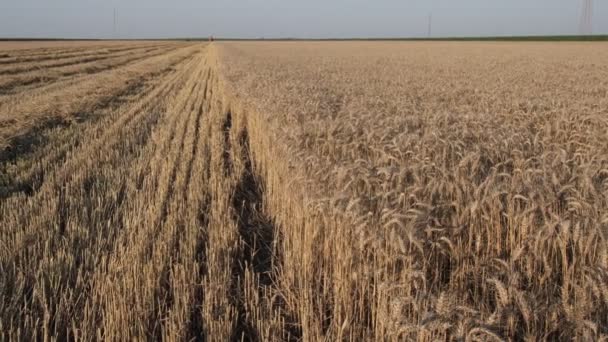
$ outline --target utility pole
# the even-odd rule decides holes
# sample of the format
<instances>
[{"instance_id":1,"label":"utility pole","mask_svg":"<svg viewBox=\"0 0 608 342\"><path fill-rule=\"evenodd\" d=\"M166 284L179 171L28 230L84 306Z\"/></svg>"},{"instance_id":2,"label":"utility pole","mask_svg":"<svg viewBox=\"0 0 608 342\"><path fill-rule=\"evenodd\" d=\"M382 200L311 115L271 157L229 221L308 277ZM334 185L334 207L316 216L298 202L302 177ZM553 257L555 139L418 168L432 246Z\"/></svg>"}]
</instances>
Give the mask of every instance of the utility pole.
<instances>
[{"instance_id":1,"label":"utility pole","mask_svg":"<svg viewBox=\"0 0 608 342\"><path fill-rule=\"evenodd\" d=\"M117 16L116 15L116 8L114 8L113 13L113 36L115 39L117 35L116 26L117 22L116 21Z\"/></svg>"},{"instance_id":2,"label":"utility pole","mask_svg":"<svg viewBox=\"0 0 608 342\"><path fill-rule=\"evenodd\" d=\"M583 0L581 15L580 14L579 33L582 35L589 35L593 34L593 0Z\"/></svg>"},{"instance_id":3,"label":"utility pole","mask_svg":"<svg viewBox=\"0 0 608 342\"><path fill-rule=\"evenodd\" d=\"M428 38L431 38L432 34L432 23L433 15L432 11L429 15L428 20Z\"/></svg>"}]
</instances>

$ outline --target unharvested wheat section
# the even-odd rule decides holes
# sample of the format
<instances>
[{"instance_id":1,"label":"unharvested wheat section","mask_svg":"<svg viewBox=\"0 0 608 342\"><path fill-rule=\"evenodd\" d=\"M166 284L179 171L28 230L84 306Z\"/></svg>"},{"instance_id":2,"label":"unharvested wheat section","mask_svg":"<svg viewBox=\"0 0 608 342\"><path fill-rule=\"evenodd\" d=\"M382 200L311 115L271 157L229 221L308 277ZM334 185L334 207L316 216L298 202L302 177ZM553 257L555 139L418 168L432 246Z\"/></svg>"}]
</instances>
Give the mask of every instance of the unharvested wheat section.
<instances>
[{"instance_id":1,"label":"unharvested wheat section","mask_svg":"<svg viewBox=\"0 0 608 342\"><path fill-rule=\"evenodd\" d=\"M168 42L101 43L0 48L0 340L341 341L418 341L600 340L608 337L608 47L601 43L551 43L215 42L211 44Z\"/></svg>"}]
</instances>

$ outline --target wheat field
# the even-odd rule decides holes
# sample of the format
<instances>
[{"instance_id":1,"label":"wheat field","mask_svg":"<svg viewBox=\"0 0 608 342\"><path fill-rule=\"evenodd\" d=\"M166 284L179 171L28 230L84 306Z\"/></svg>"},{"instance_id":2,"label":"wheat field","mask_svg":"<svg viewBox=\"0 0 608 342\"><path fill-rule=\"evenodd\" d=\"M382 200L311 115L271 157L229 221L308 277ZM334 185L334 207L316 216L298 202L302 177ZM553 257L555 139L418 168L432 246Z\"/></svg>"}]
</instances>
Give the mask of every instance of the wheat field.
<instances>
[{"instance_id":1,"label":"wheat field","mask_svg":"<svg viewBox=\"0 0 608 342\"><path fill-rule=\"evenodd\" d=\"M608 340L608 45L599 43L432 42L199 42L141 41L26 45L0 42L0 340L335 341L471 341Z\"/></svg>"}]
</instances>

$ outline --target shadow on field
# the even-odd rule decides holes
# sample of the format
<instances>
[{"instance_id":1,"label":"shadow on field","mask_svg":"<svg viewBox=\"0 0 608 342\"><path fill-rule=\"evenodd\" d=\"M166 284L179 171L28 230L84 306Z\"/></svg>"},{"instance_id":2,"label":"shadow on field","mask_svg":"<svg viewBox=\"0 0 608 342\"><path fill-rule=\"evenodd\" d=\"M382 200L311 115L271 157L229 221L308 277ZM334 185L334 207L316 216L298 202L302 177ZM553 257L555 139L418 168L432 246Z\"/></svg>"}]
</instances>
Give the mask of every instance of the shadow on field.
<instances>
[{"instance_id":1,"label":"shadow on field","mask_svg":"<svg viewBox=\"0 0 608 342\"><path fill-rule=\"evenodd\" d=\"M251 315L247 314L245 292L243 280L245 276L246 269L251 269L256 276L260 290L266 286L271 286L273 282L272 276L273 244L275 228L269 216L264 213L263 206L264 196L261 185L254 174L250 157L248 133L245 129L240 135L239 140L243 153L243 161L245 167L240 180L236 187L232 205L235 211L239 234L243 242L243 257L234 268L235 273L241 281L239 292L242 297L238 305L239 311L238 325L231 340L260 341L261 337L253 325Z\"/></svg>"}]
</instances>

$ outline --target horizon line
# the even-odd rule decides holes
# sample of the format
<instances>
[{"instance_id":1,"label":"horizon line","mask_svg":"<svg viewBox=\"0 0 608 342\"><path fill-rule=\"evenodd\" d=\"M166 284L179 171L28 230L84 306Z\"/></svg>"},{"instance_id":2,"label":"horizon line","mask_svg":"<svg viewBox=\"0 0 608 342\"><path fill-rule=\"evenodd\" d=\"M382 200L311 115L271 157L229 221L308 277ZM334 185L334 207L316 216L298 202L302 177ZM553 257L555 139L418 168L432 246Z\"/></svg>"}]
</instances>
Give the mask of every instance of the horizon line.
<instances>
[{"instance_id":1,"label":"horizon line","mask_svg":"<svg viewBox=\"0 0 608 342\"><path fill-rule=\"evenodd\" d=\"M111 37L93 38L74 38L52 37L0 37L0 41L62 41L139 41L172 40L180 41L187 40L194 40L207 41L212 37L214 41L430 41L453 40L572 40L576 41L597 40L608 40L608 33L601 33L599 34L584 35L574 34L542 35L507 35L485 36L452 36L430 37L344 37L340 38L334 37L321 38L317 37L258 37L254 38L232 37L216 37L212 35L208 36L151 38L115 38Z\"/></svg>"}]
</instances>

